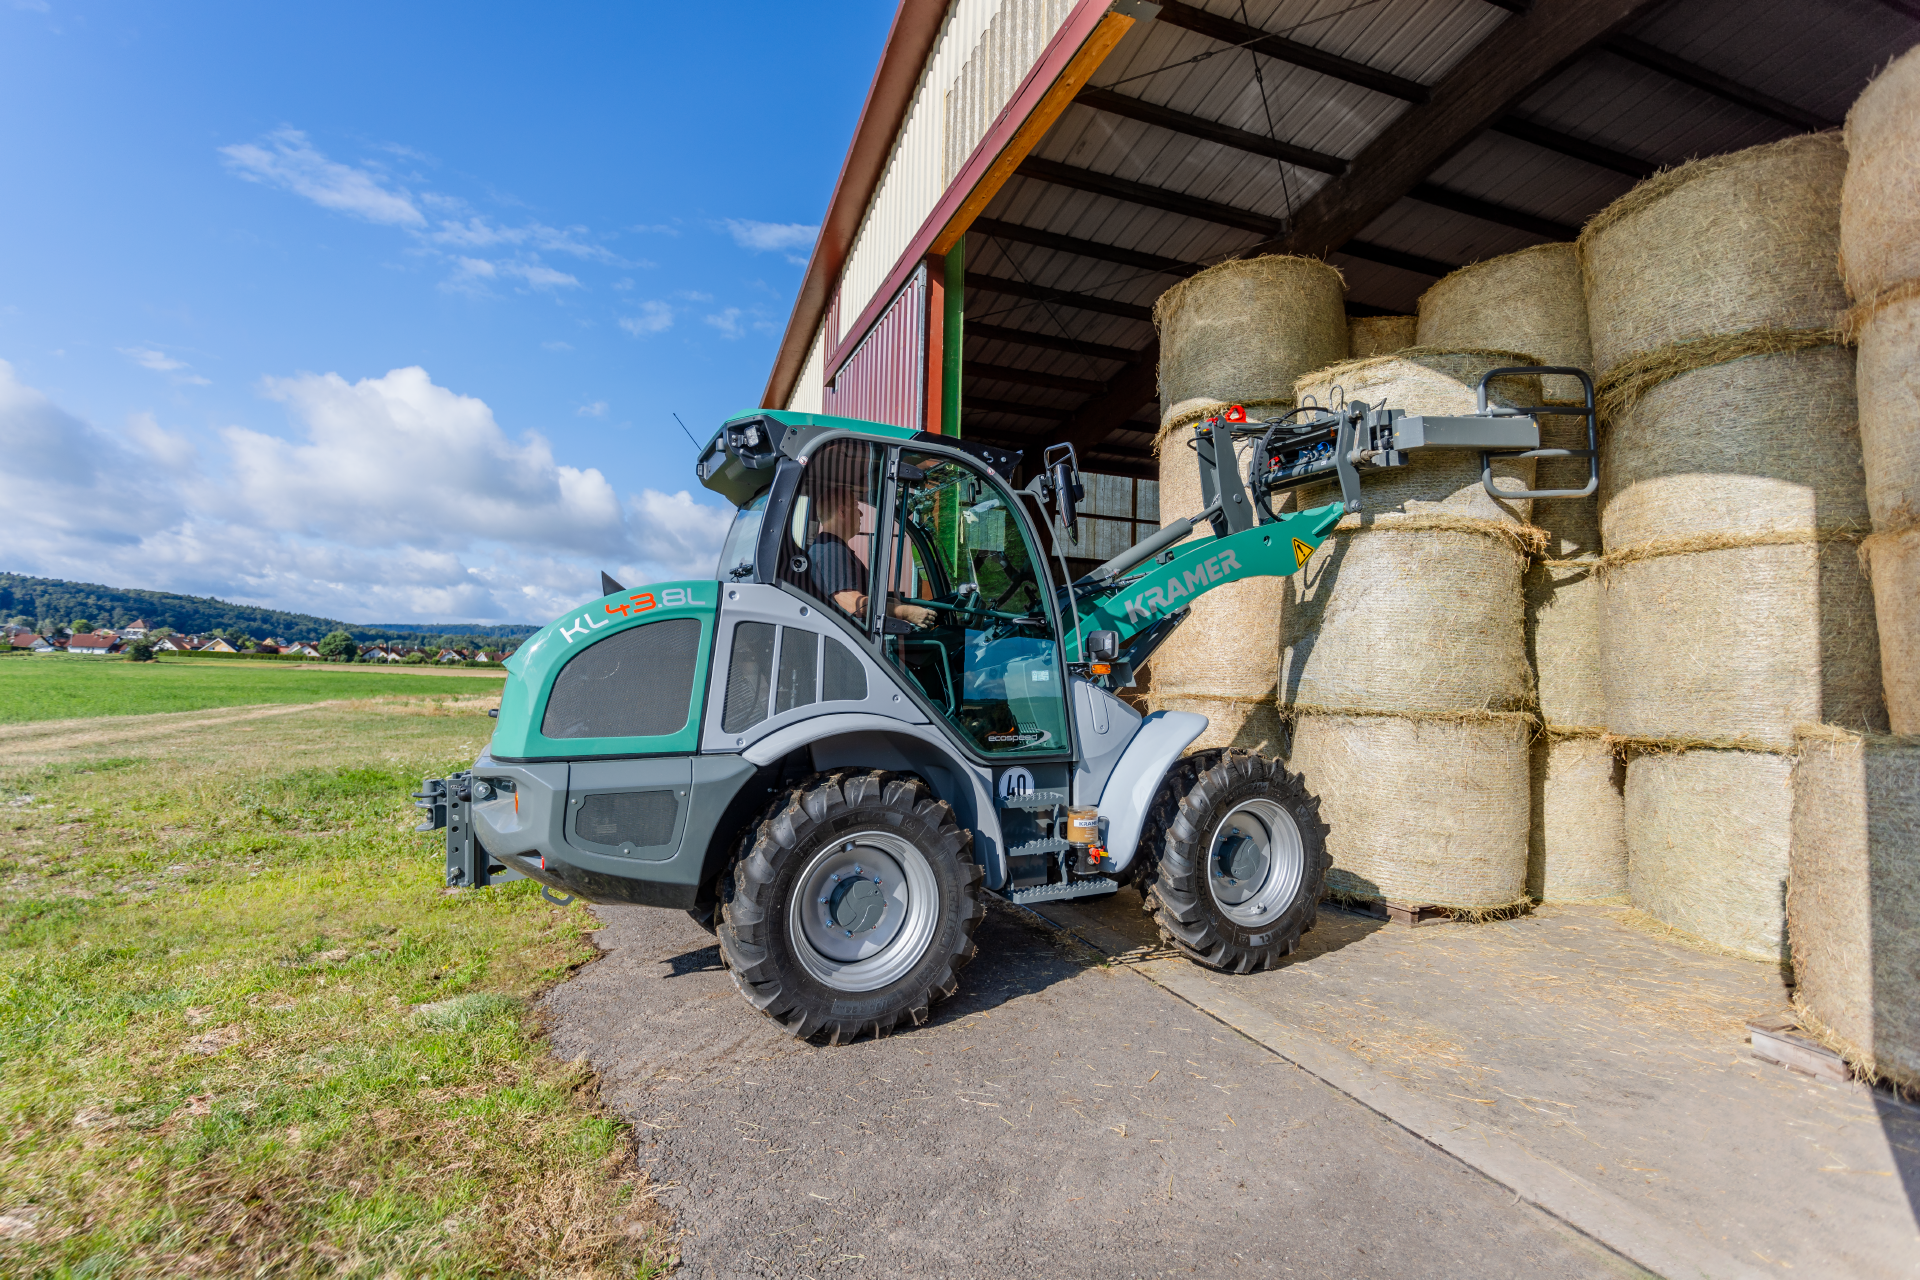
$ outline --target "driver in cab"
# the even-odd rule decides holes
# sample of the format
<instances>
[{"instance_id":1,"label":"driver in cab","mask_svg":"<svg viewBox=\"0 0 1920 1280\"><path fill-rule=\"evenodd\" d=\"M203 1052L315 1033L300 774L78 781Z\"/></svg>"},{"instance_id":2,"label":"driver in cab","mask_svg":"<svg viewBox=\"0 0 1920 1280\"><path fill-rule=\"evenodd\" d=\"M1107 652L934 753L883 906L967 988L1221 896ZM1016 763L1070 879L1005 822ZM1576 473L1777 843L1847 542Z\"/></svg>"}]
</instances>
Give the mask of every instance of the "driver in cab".
<instances>
[{"instance_id":1,"label":"driver in cab","mask_svg":"<svg viewBox=\"0 0 1920 1280\"><path fill-rule=\"evenodd\" d=\"M809 572L814 591L857 620L865 620L868 611L867 571L848 543L861 532L859 492L851 486L837 484L826 487L818 499L821 508L816 532L808 550ZM887 615L919 628L931 627L936 620L935 610L897 600L897 593L889 593Z\"/></svg>"}]
</instances>

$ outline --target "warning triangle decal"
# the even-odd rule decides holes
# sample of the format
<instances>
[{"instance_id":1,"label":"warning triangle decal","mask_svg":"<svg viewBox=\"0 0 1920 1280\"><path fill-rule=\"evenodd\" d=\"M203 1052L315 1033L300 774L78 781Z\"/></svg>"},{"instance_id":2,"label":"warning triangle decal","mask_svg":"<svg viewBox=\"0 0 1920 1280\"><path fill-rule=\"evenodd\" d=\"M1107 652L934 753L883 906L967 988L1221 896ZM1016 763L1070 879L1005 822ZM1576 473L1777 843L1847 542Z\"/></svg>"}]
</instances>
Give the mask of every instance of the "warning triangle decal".
<instances>
[{"instance_id":1,"label":"warning triangle decal","mask_svg":"<svg viewBox=\"0 0 1920 1280\"><path fill-rule=\"evenodd\" d=\"M1315 548L1296 538L1291 541L1296 560L1296 568L1302 567L1313 553Z\"/></svg>"}]
</instances>

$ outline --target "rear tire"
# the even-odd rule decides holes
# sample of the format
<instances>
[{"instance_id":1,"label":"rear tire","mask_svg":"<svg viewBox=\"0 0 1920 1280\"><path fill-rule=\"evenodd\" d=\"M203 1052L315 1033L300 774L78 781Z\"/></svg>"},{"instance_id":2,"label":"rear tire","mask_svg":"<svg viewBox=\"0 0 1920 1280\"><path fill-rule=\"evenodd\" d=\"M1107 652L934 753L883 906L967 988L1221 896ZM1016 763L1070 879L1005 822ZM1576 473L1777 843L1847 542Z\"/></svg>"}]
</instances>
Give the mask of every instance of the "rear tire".
<instances>
[{"instance_id":1,"label":"rear tire","mask_svg":"<svg viewBox=\"0 0 1920 1280\"><path fill-rule=\"evenodd\" d=\"M1300 777L1258 754L1217 750L1199 752L1175 764L1162 784L1146 848L1156 854L1148 870L1145 897L1164 940L1198 963L1227 972L1244 973L1270 968L1296 949L1301 935L1315 923L1329 863L1317 799L1308 793Z\"/></svg>"},{"instance_id":2,"label":"rear tire","mask_svg":"<svg viewBox=\"0 0 1920 1280\"><path fill-rule=\"evenodd\" d=\"M818 776L785 797L759 823L733 871L717 929L723 960L740 990L754 1006L801 1039L823 1034L834 1044L926 1021L932 1005L958 990L957 973L974 955L972 935L985 913L981 892L984 870L972 860L971 834L957 827L950 807L917 779L875 770Z\"/></svg>"}]
</instances>

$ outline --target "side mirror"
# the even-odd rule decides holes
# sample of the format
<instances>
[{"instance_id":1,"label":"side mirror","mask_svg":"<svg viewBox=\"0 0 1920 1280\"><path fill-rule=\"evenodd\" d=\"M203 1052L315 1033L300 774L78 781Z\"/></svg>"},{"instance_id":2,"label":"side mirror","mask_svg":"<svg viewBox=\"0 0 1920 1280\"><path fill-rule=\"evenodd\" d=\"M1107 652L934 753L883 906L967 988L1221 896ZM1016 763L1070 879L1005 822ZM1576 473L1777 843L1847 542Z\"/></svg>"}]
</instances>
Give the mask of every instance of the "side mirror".
<instances>
[{"instance_id":1,"label":"side mirror","mask_svg":"<svg viewBox=\"0 0 1920 1280\"><path fill-rule=\"evenodd\" d=\"M1057 444L1047 448L1043 455L1043 463L1055 508L1057 522L1071 540L1078 543L1077 504L1084 496L1084 489L1078 479L1076 454L1072 444Z\"/></svg>"},{"instance_id":2,"label":"side mirror","mask_svg":"<svg viewBox=\"0 0 1920 1280\"><path fill-rule=\"evenodd\" d=\"M1117 659L1120 648L1120 636L1116 630L1095 630L1084 634L1085 656L1089 663L1109 663Z\"/></svg>"}]
</instances>

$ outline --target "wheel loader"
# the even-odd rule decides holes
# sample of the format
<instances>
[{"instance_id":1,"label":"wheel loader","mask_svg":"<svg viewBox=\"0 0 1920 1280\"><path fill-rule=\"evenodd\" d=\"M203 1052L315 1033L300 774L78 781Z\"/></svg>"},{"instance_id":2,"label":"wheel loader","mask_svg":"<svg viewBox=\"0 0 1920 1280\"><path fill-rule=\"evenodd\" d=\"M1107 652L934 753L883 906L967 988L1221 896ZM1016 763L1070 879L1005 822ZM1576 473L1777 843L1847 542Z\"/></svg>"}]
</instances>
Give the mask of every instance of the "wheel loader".
<instances>
[{"instance_id":1,"label":"wheel loader","mask_svg":"<svg viewBox=\"0 0 1920 1280\"><path fill-rule=\"evenodd\" d=\"M603 574L603 595L548 624L511 656L492 740L470 770L423 782L421 831L445 830L447 884L464 890L529 877L555 902L628 903L683 910L718 936L720 956L742 996L796 1036L839 1042L921 1023L957 987L990 891L1018 905L1110 894L1134 882L1165 939L1196 963L1239 974L1275 965L1313 924L1330 860L1317 798L1278 762L1245 751L1187 749L1209 724L1197 713L1138 711L1118 695L1160 646L1175 642L1194 599L1230 581L1300 572L1345 514L1359 510L1363 477L1431 450L1479 451L1484 486L1498 499L1590 496L1598 485L1591 383L1582 371L1532 368L1487 373L1473 414L1442 417L1355 402L1305 407L1256 423L1236 406L1198 424L1182 445L1197 450L1203 507L1076 579L1066 571L1083 492L1072 447L1052 445L1018 488L1023 455L951 436L810 413L760 410L725 421L698 457L698 479L737 508L714 578L627 588ZM1586 407L1488 408L1487 382L1511 372L1577 376ZM1586 457L1584 490L1515 490L1491 473L1496 458ZM1539 416L1584 411L1588 449L1541 449ZM1276 514L1273 494L1336 476L1341 499L1312 509Z\"/></svg>"}]
</instances>

